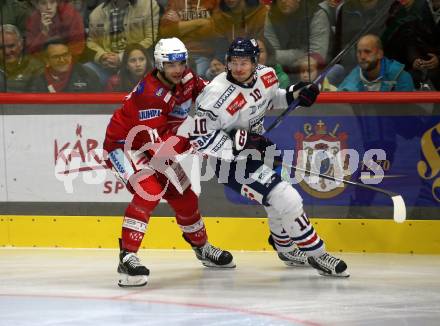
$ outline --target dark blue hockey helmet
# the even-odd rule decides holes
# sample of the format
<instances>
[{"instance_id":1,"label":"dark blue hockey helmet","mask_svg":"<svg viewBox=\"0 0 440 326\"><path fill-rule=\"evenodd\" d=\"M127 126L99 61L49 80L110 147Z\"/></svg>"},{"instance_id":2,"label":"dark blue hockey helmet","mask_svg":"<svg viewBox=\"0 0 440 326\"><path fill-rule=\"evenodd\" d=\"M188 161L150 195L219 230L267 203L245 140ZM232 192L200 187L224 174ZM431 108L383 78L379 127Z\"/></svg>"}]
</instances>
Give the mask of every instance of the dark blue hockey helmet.
<instances>
[{"instance_id":1,"label":"dark blue hockey helmet","mask_svg":"<svg viewBox=\"0 0 440 326\"><path fill-rule=\"evenodd\" d=\"M231 44L228 49L226 58L229 62L231 57L250 57L253 63L257 63L259 54L260 54L260 50L257 41L254 39L249 39L238 37Z\"/></svg>"}]
</instances>

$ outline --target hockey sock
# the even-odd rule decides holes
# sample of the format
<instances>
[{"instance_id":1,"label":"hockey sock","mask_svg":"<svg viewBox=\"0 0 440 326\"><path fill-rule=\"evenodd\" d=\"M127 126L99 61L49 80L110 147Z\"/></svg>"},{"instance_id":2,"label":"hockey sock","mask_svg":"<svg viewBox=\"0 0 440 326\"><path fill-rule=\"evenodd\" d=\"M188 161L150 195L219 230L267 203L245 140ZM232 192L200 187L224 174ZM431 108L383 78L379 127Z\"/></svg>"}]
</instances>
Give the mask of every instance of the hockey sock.
<instances>
[{"instance_id":1,"label":"hockey sock","mask_svg":"<svg viewBox=\"0 0 440 326\"><path fill-rule=\"evenodd\" d=\"M177 222L183 233L184 239L192 245L192 246L199 247L203 246L207 241L207 235L205 225L200 215L197 211L194 215L187 217L180 215L176 215Z\"/></svg>"},{"instance_id":2,"label":"hockey sock","mask_svg":"<svg viewBox=\"0 0 440 326\"><path fill-rule=\"evenodd\" d=\"M126 209L123 223L122 228L122 249L128 251L133 252L137 252L140 246L147 228L150 216L151 210L144 206L140 206L135 204L133 200Z\"/></svg>"}]
</instances>

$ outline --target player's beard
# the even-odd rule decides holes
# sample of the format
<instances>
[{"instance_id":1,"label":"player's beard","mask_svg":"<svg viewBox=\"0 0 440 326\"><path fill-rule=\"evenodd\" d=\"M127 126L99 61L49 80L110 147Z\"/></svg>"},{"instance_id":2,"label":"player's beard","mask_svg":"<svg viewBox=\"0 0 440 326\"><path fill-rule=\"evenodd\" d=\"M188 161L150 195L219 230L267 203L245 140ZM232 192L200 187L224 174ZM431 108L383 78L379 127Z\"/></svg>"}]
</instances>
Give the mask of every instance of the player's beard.
<instances>
[{"instance_id":1,"label":"player's beard","mask_svg":"<svg viewBox=\"0 0 440 326\"><path fill-rule=\"evenodd\" d=\"M170 87L171 88L175 87L180 81L181 79L176 83L171 80L167 77L165 73L159 70L158 69L158 73L163 81L165 81Z\"/></svg>"}]
</instances>

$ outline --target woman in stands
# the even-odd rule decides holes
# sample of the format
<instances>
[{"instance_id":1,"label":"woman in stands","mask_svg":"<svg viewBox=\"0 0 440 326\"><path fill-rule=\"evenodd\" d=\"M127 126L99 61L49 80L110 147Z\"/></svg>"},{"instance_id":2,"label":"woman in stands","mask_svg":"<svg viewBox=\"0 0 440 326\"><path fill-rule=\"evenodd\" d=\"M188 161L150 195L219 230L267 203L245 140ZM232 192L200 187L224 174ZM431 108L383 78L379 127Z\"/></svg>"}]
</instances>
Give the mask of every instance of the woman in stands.
<instances>
[{"instance_id":1,"label":"woman in stands","mask_svg":"<svg viewBox=\"0 0 440 326\"><path fill-rule=\"evenodd\" d=\"M126 48L123 55L121 68L118 73L110 77L106 87L106 91L113 92L130 92L152 67L151 67L146 50L140 44L129 44Z\"/></svg>"}]
</instances>

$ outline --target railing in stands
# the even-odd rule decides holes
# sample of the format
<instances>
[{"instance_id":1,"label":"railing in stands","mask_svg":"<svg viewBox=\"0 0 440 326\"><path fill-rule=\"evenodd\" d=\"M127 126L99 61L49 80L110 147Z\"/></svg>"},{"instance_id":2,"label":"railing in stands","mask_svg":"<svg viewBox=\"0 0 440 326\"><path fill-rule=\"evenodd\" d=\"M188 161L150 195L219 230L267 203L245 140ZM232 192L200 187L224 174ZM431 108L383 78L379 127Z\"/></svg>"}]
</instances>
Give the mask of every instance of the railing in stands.
<instances>
[{"instance_id":1,"label":"railing in stands","mask_svg":"<svg viewBox=\"0 0 440 326\"><path fill-rule=\"evenodd\" d=\"M116 104L121 103L123 99L127 94L123 93L85 93L77 94L75 93L53 94L17 93L0 93L0 104ZM389 103L440 103L440 92L366 92L362 93L344 92L324 92L318 96L318 103Z\"/></svg>"}]
</instances>

